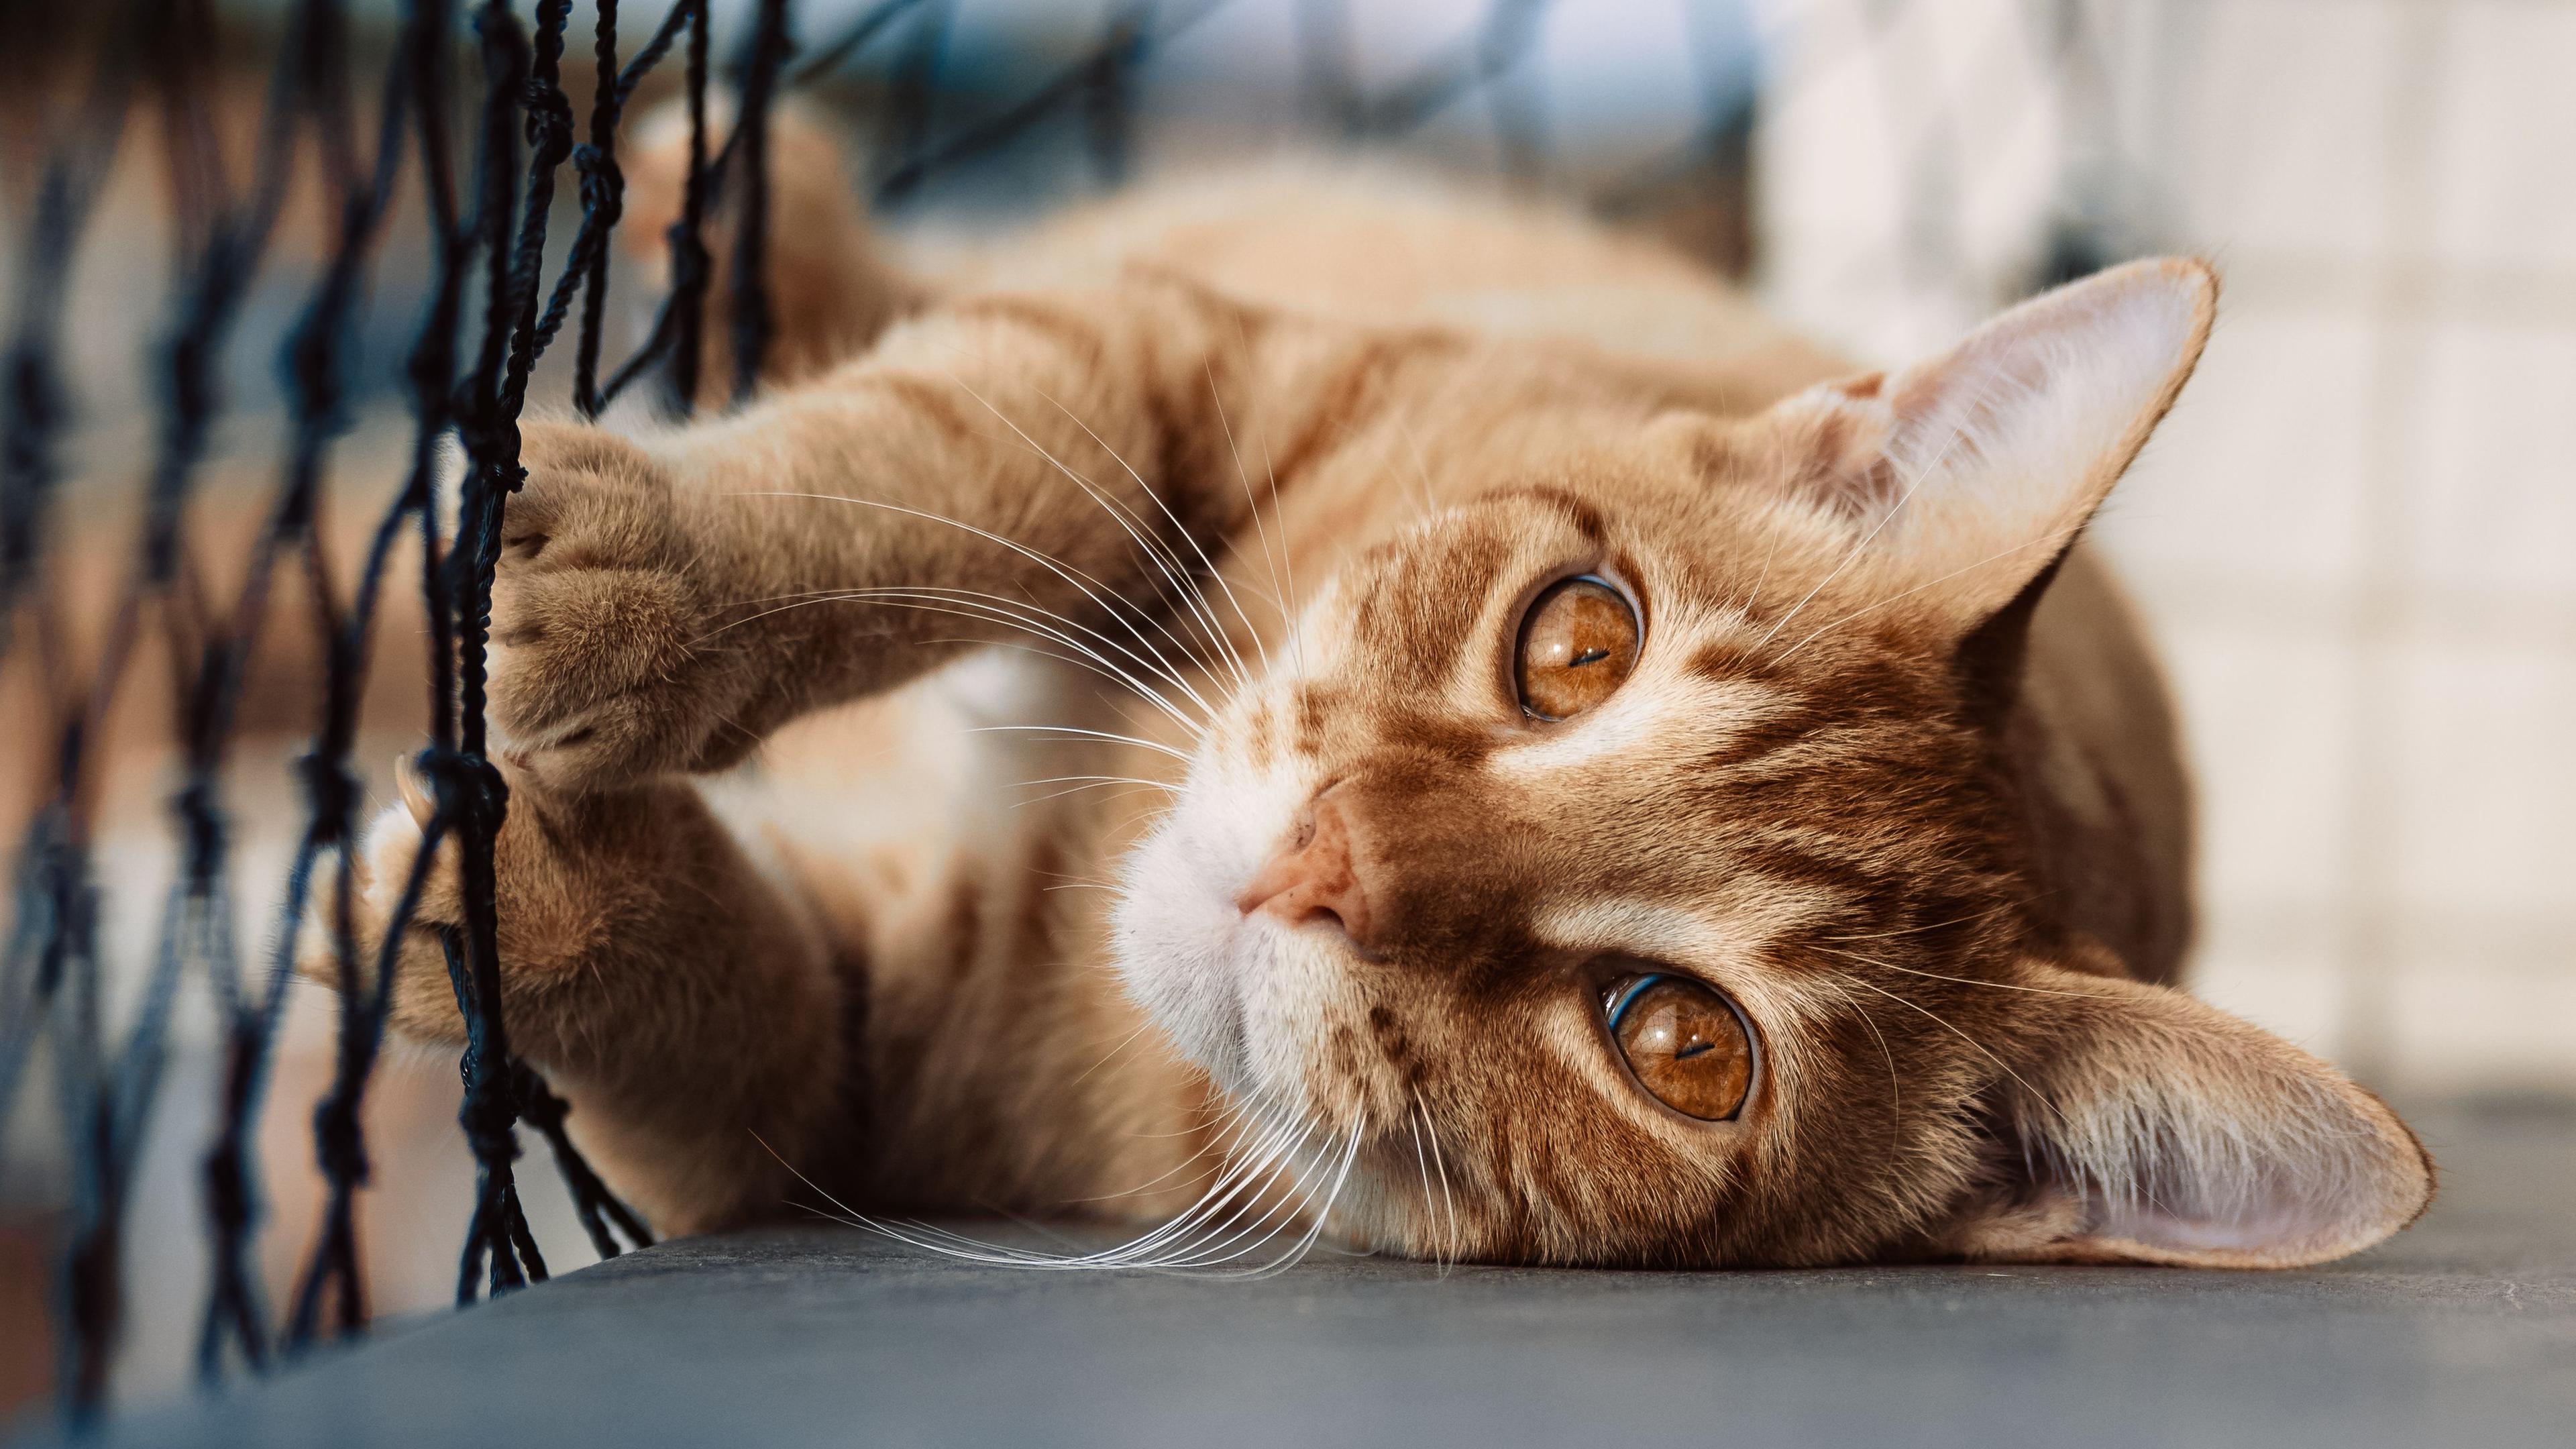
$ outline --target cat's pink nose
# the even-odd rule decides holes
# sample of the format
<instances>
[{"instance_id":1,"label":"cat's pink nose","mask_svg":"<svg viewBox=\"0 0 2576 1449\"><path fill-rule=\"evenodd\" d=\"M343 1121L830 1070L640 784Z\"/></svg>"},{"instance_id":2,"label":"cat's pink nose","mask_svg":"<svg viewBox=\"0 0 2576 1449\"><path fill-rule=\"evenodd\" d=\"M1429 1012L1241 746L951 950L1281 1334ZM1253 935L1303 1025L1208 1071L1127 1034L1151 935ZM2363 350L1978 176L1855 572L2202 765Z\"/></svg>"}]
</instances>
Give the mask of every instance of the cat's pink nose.
<instances>
[{"instance_id":1,"label":"cat's pink nose","mask_svg":"<svg viewBox=\"0 0 2576 1449\"><path fill-rule=\"evenodd\" d=\"M1246 916L1263 911L1292 926L1327 920L1339 925L1354 943L1366 947L1373 922L1364 887L1354 860L1352 836L1345 814L1328 789L1301 811L1296 837L1258 871L1236 902Z\"/></svg>"}]
</instances>

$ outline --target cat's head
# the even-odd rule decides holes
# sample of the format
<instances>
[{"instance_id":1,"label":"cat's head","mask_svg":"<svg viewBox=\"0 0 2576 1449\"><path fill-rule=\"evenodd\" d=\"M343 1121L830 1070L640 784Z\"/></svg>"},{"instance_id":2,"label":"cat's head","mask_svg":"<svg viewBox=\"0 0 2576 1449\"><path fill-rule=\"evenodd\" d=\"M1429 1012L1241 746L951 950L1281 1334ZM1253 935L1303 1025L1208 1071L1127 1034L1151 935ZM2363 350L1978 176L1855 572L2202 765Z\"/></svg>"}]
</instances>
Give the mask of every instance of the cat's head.
<instances>
[{"instance_id":1,"label":"cat's head","mask_svg":"<svg viewBox=\"0 0 2576 1449\"><path fill-rule=\"evenodd\" d=\"M2209 331L2216 283L2197 263L2129 266L2023 305L1921 366L1802 393L1749 420L1671 414L1615 437L1579 438L1349 563L1306 610L1296 640L1206 733L1178 804L1129 860L1117 929L1128 987L1252 1121L1247 1151L1283 1153L1336 1223L1367 1242L1425 1256L1574 1263L1795 1264L1914 1254L2257 1265L2308 1263L2366 1247L2414 1218L2430 1195L2430 1163L2384 1105L2305 1052L2176 992L2107 975L2097 947L2048 928L2028 864L2004 744L2030 611L2075 537L2181 388Z\"/></svg>"}]
</instances>

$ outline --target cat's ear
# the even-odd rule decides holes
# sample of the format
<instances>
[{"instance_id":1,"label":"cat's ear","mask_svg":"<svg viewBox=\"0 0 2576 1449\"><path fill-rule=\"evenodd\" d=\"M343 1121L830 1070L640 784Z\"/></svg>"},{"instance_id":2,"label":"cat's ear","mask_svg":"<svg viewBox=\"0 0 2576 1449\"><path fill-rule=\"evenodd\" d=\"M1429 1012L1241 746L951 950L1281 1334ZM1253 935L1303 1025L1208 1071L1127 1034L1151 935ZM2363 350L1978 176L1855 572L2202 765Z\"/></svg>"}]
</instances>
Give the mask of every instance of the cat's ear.
<instances>
[{"instance_id":1,"label":"cat's ear","mask_svg":"<svg viewBox=\"0 0 2576 1449\"><path fill-rule=\"evenodd\" d=\"M2196 260L2162 259L2125 264L2027 301L1993 319L1945 353L1904 369L1815 387L1775 405L1770 418L1788 455L1788 487L1844 515L1863 542L1851 558L1876 593L1912 592L1963 632L1998 615L2059 559L2165 414L2196 364L2213 320L2218 283L2210 267Z\"/></svg>"},{"instance_id":2,"label":"cat's ear","mask_svg":"<svg viewBox=\"0 0 2576 1449\"><path fill-rule=\"evenodd\" d=\"M1990 1178L1961 1208L1943 1236L1944 1249L1996 1261L2135 1261L2214 1267L2291 1267L2329 1260L2375 1244L2414 1220L2433 1195L2433 1165L2419 1143L2386 1105L2329 1065L2268 1033L2175 990L2039 966L2030 971L2024 1031L2001 1054L2012 1063L1987 1112Z\"/></svg>"}]
</instances>

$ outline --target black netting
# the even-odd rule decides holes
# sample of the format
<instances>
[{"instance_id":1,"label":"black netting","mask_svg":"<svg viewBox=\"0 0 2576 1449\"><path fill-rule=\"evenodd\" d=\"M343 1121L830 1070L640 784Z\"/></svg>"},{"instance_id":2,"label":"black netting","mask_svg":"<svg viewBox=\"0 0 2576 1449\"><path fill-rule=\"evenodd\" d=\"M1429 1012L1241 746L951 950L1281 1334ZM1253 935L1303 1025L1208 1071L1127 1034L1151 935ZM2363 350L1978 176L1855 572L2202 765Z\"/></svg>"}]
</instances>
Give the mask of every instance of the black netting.
<instances>
[{"instance_id":1,"label":"black netting","mask_svg":"<svg viewBox=\"0 0 2576 1449\"><path fill-rule=\"evenodd\" d=\"M486 752L485 651L502 508L521 481L518 423L541 357L570 327L569 405L587 417L649 378L666 413L686 414L703 399L710 288L721 303L732 400L752 392L773 323L764 284L770 114L784 87L836 81L869 56L879 204L906 204L931 182L1053 126L1074 137L1102 183L1129 167L1139 73L1227 0L1113 4L1078 56L999 103L943 107L941 65L955 0L882 0L800 51L787 0L756 0L719 56L706 0L677 0L623 53L616 0L594 0L586 116L565 88L573 4L406 0L380 74L367 86L347 0L296 0L281 21L250 174L231 175L212 112L213 0L130 0L104 29L77 99L55 109L20 231L0 430L0 664L23 663L41 683L48 735L9 746L46 755L52 791L18 841L11 915L0 953L0 1122L8 1122L36 1062L49 1062L71 1169L59 1313L63 1398L77 1419L103 1405L120 1331L121 1232L182 989L202 981L220 1023L216 1126L202 1161L203 1215L213 1258L197 1357L207 1380L366 1325L356 1200L370 1173L360 1111L385 1038L392 946L364 960L347 906L362 785L351 764L374 637L408 602L387 592L398 554L417 556L429 647L428 742L415 763L435 802L422 836L455 851L465 888L464 924L443 941L467 1029L460 1119L479 1171L456 1287L460 1303L547 1275L514 1181L522 1121L546 1139L598 1253L651 1240L566 1140L564 1102L511 1051L499 1009L492 846L509 801ZM120 150L142 126L158 126L175 240L174 311L148 358L157 399L144 522L100 649L73 660L42 567L61 527L75 402L63 362L72 258ZM172 664L183 777L171 804L180 858L136 1007L111 1014L102 990L101 912L141 906L102 892L93 817L105 722L120 685L157 640ZM305 295L276 359L289 427L246 568L219 593L183 521L226 406L221 365L298 184L318 185L326 224ZM1543 116L1510 78L1541 23L1539 0L1499 0L1457 43L1374 88L1355 77L1344 5L1316 0L1297 9L1298 67L1314 130L1343 141L1404 135L1473 95L1486 100L1498 165L1526 179L1547 162ZM300 600L321 656L301 777L305 820L274 921L236 923L225 794L245 678L286 592ZM326 1194L319 1230L283 1311L262 1301L255 1143L300 927L330 942L341 992L334 1074L311 1119ZM669 286L632 356L606 358L612 234L622 215L619 126L641 86L674 69L689 132L686 188L668 239ZM407 458L353 573L335 572L316 518L337 441L351 428L356 336L367 308L417 316L400 383L414 419ZM1740 177L1746 110L1731 99L1678 152L1600 190L1608 208L1710 160ZM430 253L420 295L369 295L391 214L417 207ZM548 270L549 226L568 166L580 217ZM450 439L464 458L451 526L433 487ZM386 941L399 942L434 852L422 849ZM714 276L705 232L721 213L736 240L725 275ZM273 944L252 960L237 945L246 928Z\"/></svg>"}]
</instances>

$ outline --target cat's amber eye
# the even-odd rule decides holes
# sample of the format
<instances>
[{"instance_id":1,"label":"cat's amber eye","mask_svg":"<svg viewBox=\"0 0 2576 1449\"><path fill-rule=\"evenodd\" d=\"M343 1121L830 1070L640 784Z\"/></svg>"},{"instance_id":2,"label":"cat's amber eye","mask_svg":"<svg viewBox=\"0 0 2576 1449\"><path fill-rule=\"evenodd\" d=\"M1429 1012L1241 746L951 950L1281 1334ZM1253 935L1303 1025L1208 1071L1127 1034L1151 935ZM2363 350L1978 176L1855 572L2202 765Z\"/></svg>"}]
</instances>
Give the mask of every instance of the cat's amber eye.
<instances>
[{"instance_id":1,"label":"cat's amber eye","mask_svg":"<svg viewBox=\"0 0 2576 1449\"><path fill-rule=\"evenodd\" d=\"M1547 721L1563 721L1599 704L1623 683L1635 665L1642 639L1638 616L1626 597L1605 581L1582 575L1553 584L1532 603L1522 623L1515 665L1515 681L1520 705L1530 716Z\"/></svg>"},{"instance_id":2,"label":"cat's amber eye","mask_svg":"<svg viewBox=\"0 0 2576 1449\"><path fill-rule=\"evenodd\" d=\"M1743 1021L1722 996L1701 984L1673 975L1649 974L1626 979L1612 987L1603 999L1610 1036L1638 1083L1662 1103L1687 1116L1712 1121L1731 1119L1741 1111L1753 1077L1753 1045Z\"/></svg>"}]
</instances>

